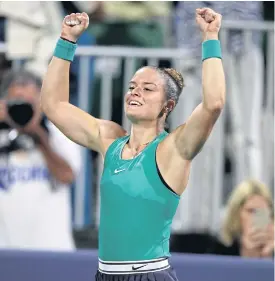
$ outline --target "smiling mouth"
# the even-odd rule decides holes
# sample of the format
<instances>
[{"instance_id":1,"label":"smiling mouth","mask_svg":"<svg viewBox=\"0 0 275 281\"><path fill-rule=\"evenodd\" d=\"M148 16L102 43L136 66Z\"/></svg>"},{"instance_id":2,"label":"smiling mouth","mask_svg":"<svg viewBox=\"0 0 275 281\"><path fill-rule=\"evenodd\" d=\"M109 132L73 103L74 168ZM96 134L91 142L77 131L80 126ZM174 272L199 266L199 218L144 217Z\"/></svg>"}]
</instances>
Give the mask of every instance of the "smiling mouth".
<instances>
[{"instance_id":1,"label":"smiling mouth","mask_svg":"<svg viewBox=\"0 0 275 281\"><path fill-rule=\"evenodd\" d=\"M128 104L128 105L136 107L142 106L142 104L136 101L130 101Z\"/></svg>"}]
</instances>

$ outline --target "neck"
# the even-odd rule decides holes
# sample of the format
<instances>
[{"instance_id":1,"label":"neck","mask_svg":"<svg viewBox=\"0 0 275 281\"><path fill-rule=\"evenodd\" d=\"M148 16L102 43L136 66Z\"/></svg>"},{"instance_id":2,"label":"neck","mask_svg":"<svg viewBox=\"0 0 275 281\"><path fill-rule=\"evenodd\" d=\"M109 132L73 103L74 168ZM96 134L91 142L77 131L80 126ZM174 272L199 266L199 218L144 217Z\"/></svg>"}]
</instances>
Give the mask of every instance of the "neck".
<instances>
[{"instance_id":1,"label":"neck","mask_svg":"<svg viewBox=\"0 0 275 281\"><path fill-rule=\"evenodd\" d=\"M158 135L164 130L163 126L156 126L156 124L149 125L139 124L133 124L131 130L130 138L129 141L130 147L138 149L140 146L148 144L150 142Z\"/></svg>"}]
</instances>

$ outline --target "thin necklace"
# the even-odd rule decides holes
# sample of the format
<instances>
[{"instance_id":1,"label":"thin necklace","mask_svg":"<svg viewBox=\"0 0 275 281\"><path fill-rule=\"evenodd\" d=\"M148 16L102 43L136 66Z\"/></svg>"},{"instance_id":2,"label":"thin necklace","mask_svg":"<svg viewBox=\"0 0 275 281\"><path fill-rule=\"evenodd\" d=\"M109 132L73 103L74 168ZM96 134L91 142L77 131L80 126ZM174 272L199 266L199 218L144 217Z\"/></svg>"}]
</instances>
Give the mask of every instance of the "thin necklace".
<instances>
[{"instance_id":1,"label":"thin necklace","mask_svg":"<svg viewBox=\"0 0 275 281\"><path fill-rule=\"evenodd\" d=\"M143 149L140 151L137 150L134 154L133 150L129 145L128 143L128 145L133 159L135 157L140 153L141 153ZM145 146L145 147L151 142L146 142L148 143L142 144L140 145L139 148Z\"/></svg>"},{"instance_id":2,"label":"thin necklace","mask_svg":"<svg viewBox=\"0 0 275 281\"><path fill-rule=\"evenodd\" d=\"M133 153L132 149L129 145L129 143L128 141L128 146L131 152L132 156L132 158L133 158L140 154L143 150L139 151L140 152L136 151L137 152ZM140 145L139 148L143 146L146 146L152 142L156 139L158 135L154 138L154 139L146 143Z\"/></svg>"}]
</instances>

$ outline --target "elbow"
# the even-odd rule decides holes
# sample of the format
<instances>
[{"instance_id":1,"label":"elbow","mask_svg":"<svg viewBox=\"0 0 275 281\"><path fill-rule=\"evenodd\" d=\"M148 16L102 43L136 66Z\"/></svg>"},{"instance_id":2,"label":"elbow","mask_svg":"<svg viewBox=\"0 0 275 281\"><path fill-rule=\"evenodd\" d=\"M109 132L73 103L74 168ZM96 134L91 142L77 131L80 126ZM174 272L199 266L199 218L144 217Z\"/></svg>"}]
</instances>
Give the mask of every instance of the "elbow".
<instances>
[{"instance_id":1,"label":"elbow","mask_svg":"<svg viewBox=\"0 0 275 281\"><path fill-rule=\"evenodd\" d=\"M40 100L40 110L46 115L49 120L52 120L54 116L55 112L58 112L58 104L54 101L51 100L51 99L43 97L43 94Z\"/></svg>"},{"instance_id":2,"label":"elbow","mask_svg":"<svg viewBox=\"0 0 275 281\"><path fill-rule=\"evenodd\" d=\"M40 101L40 109L46 116L47 114L48 113L50 108L45 102L42 98Z\"/></svg>"},{"instance_id":3,"label":"elbow","mask_svg":"<svg viewBox=\"0 0 275 281\"><path fill-rule=\"evenodd\" d=\"M214 102L211 109L215 112L221 112L223 110L225 103L226 102L222 99L218 100Z\"/></svg>"},{"instance_id":4,"label":"elbow","mask_svg":"<svg viewBox=\"0 0 275 281\"><path fill-rule=\"evenodd\" d=\"M50 110L53 107L51 107L48 99L47 97L46 99L47 95L48 94L41 92L40 105L40 110L47 115L47 114Z\"/></svg>"},{"instance_id":5,"label":"elbow","mask_svg":"<svg viewBox=\"0 0 275 281\"><path fill-rule=\"evenodd\" d=\"M213 101L204 103L205 108L210 112L217 113L221 113L222 109L223 110L225 103L225 99L223 98L218 98L220 99L211 100Z\"/></svg>"}]
</instances>

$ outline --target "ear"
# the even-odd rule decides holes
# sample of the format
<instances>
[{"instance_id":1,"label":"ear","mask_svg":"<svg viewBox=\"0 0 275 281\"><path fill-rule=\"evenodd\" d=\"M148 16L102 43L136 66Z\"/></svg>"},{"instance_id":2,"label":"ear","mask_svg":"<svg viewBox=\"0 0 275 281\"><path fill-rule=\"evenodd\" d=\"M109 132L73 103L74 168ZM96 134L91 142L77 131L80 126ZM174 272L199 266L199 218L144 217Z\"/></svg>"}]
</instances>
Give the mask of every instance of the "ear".
<instances>
[{"instance_id":1,"label":"ear","mask_svg":"<svg viewBox=\"0 0 275 281\"><path fill-rule=\"evenodd\" d=\"M167 114L168 114L174 109L176 104L174 100L169 99L167 102L165 109Z\"/></svg>"}]
</instances>

